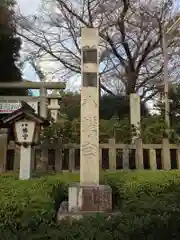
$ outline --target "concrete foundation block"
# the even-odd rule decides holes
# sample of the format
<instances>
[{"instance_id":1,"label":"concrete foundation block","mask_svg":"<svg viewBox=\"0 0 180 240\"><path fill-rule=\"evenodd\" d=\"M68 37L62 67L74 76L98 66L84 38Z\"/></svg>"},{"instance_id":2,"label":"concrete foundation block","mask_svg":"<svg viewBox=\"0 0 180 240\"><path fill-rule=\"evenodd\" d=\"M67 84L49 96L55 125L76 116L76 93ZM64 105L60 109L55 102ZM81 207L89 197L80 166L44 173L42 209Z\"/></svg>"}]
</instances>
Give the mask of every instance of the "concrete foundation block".
<instances>
[{"instance_id":1,"label":"concrete foundation block","mask_svg":"<svg viewBox=\"0 0 180 240\"><path fill-rule=\"evenodd\" d=\"M111 213L112 211L112 190L110 186L106 185L90 185L74 184L69 187L68 196L69 197L66 209L65 208L61 206L60 208L57 216L57 220L74 219L78 220L85 216L98 213Z\"/></svg>"},{"instance_id":2,"label":"concrete foundation block","mask_svg":"<svg viewBox=\"0 0 180 240\"><path fill-rule=\"evenodd\" d=\"M112 210L112 190L110 186L106 185L86 185L76 184L69 187L69 194L68 211L71 212L80 212L78 211L85 212L89 212L87 211L94 212L111 212Z\"/></svg>"}]
</instances>

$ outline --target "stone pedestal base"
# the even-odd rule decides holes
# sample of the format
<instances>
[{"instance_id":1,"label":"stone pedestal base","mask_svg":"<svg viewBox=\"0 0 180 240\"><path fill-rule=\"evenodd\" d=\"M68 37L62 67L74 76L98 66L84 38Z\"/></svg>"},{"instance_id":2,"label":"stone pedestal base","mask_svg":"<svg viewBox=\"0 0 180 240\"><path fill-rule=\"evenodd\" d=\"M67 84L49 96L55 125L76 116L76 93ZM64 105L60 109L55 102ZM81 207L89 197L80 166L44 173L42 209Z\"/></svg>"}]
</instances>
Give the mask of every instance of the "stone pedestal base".
<instances>
[{"instance_id":1,"label":"stone pedestal base","mask_svg":"<svg viewBox=\"0 0 180 240\"><path fill-rule=\"evenodd\" d=\"M106 185L86 185L76 184L71 186L70 185L68 195L69 199L68 203L63 202L59 210L57 218L59 220L74 218L75 219L79 219L83 217L84 216L93 214L98 213L111 213L112 211L112 190L110 186Z\"/></svg>"}]
</instances>

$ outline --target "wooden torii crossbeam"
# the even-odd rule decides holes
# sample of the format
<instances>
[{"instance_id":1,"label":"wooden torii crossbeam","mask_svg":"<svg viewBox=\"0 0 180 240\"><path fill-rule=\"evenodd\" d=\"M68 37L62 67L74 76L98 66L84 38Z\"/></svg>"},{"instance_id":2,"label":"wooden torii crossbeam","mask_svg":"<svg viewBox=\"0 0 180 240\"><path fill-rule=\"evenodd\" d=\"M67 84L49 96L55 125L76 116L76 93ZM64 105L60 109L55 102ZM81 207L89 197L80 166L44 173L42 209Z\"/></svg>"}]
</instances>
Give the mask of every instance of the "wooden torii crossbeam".
<instances>
[{"instance_id":1,"label":"wooden torii crossbeam","mask_svg":"<svg viewBox=\"0 0 180 240\"><path fill-rule=\"evenodd\" d=\"M0 82L0 88L16 88L33 89L39 89L43 88L48 89L65 89L66 85L65 83L53 82L33 82L25 80L22 82L11 82L13 83L5 82Z\"/></svg>"}]
</instances>

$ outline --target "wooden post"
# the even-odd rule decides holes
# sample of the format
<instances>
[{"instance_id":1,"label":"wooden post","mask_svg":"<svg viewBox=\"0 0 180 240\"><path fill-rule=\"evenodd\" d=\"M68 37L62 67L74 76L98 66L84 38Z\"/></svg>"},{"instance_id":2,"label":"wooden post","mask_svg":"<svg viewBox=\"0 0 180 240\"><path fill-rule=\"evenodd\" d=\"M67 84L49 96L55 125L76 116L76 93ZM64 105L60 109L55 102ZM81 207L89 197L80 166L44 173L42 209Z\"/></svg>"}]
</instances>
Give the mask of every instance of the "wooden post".
<instances>
[{"instance_id":1,"label":"wooden post","mask_svg":"<svg viewBox=\"0 0 180 240\"><path fill-rule=\"evenodd\" d=\"M110 140L109 138L109 146L110 144L109 152L109 170L116 170L116 150L115 146L116 142L115 143L115 138L111 138Z\"/></svg>"},{"instance_id":2,"label":"wooden post","mask_svg":"<svg viewBox=\"0 0 180 240\"><path fill-rule=\"evenodd\" d=\"M48 170L48 148L43 148L41 154L41 161L40 159L41 163L41 167L42 169L40 170L47 172Z\"/></svg>"},{"instance_id":3,"label":"wooden post","mask_svg":"<svg viewBox=\"0 0 180 240\"><path fill-rule=\"evenodd\" d=\"M42 169L41 164L41 156L42 152L41 149L37 149L35 146L35 170L41 170Z\"/></svg>"},{"instance_id":4,"label":"wooden post","mask_svg":"<svg viewBox=\"0 0 180 240\"><path fill-rule=\"evenodd\" d=\"M0 173L5 172L6 170L6 165L7 153L8 143L7 145L8 135L8 129L4 128L2 129L0 129Z\"/></svg>"},{"instance_id":5,"label":"wooden post","mask_svg":"<svg viewBox=\"0 0 180 240\"><path fill-rule=\"evenodd\" d=\"M37 168L37 170L45 172L49 171L48 170L48 155L49 143L47 139L46 139L41 147L40 159L39 160L36 164Z\"/></svg>"},{"instance_id":6,"label":"wooden post","mask_svg":"<svg viewBox=\"0 0 180 240\"><path fill-rule=\"evenodd\" d=\"M62 170L62 140L61 138L58 140L57 147L55 150L55 171L57 172L61 172Z\"/></svg>"},{"instance_id":7,"label":"wooden post","mask_svg":"<svg viewBox=\"0 0 180 240\"><path fill-rule=\"evenodd\" d=\"M180 145L177 145L176 155L177 159L177 169L180 170Z\"/></svg>"},{"instance_id":8,"label":"wooden post","mask_svg":"<svg viewBox=\"0 0 180 240\"><path fill-rule=\"evenodd\" d=\"M42 85L40 88L40 98L41 96L40 103L40 116L46 118L47 118L47 110L46 101L47 89ZM41 159L40 157L41 164L41 168L43 169L39 169L46 172L48 171L48 149L44 148L43 148L41 154Z\"/></svg>"},{"instance_id":9,"label":"wooden post","mask_svg":"<svg viewBox=\"0 0 180 240\"><path fill-rule=\"evenodd\" d=\"M34 171L35 169L35 148L33 147L31 151L31 170Z\"/></svg>"},{"instance_id":10,"label":"wooden post","mask_svg":"<svg viewBox=\"0 0 180 240\"><path fill-rule=\"evenodd\" d=\"M166 137L166 139L163 139L162 146L162 169L166 170L170 170L171 169L171 165L170 152L169 145L169 141Z\"/></svg>"},{"instance_id":11,"label":"wooden post","mask_svg":"<svg viewBox=\"0 0 180 240\"><path fill-rule=\"evenodd\" d=\"M153 170L157 170L156 156L156 152L155 149L149 149L149 155L150 169Z\"/></svg>"},{"instance_id":12,"label":"wooden post","mask_svg":"<svg viewBox=\"0 0 180 240\"><path fill-rule=\"evenodd\" d=\"M75 171L75 150L76 149L72 148L70 149L69 150L69 169L71 172Z\"/></svg>"},{"instance_id":13,"label":"wooden post","mask_svg":"<svg viewBox=\"0 0 180 240\"><path fill-rule=\"evenodd\" d=\"M47 95L46 97L47 93L47 89L43 86L41 86L40 91L40 97L41 95L40 104L40 116L45 117L43 118L47 118L47 112L46 99Z\"/></svg>"},{"instance_id":14,"label":"wooden post","mask_svg":"<svg viewBox=\"0 0 180 240\"><path fill-rule=\"evenodd\" d=\"M129 168L129 150L128 145L125 145L125 148L123 150L123 168L124 170L128 170Z\"/></svg>"},{"instance_id":15,"label":"wooden post","mask_svg":"<svg viewBox=\"0 0 180 240\"><path fill-rule=\"evenodd\" d=\"M20 147L15 145L14 148L14 166L13 167L14 171L16 171L20 169Z\"/></svg>"},{"instance_id":16,"label":"wooden post","mask_svg":"<svg viewBox=\"0 0 180 240\"><path fill-rule=\"evenodd\" d=\"M100 170L102 170L102 148L99 148L99 158Z\"/></svg>"},{"instance_id":17,"label":"wooden post","mask_svg":"<svg viewBox=\"0 0 180 240\"><path fill-rule=\"evenodd\" d=\"M142 140L140 139L136 139L135 142L136 148L135 155L136 169L140 170L144 169L143 156L143 147Z\"/></svg>"}]
</instances>

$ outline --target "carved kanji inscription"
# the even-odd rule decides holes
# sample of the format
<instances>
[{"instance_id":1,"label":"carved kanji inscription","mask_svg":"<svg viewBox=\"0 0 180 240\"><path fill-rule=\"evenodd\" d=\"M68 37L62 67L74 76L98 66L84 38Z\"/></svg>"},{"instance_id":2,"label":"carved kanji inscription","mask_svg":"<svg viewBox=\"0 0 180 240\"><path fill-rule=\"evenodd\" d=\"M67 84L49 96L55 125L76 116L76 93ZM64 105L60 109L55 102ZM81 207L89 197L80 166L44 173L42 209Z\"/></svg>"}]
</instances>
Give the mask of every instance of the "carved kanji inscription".
<instances>
[{"instance_id":1,"label":"carved kanji inscription","mask_svg":"<svg viewBox=\"0 0 180 240\"><path fill-rule=\"evenodd\" d=\"M82 101L82 106L85 106L88 102L88 107L90 104L92 109L90 110L93 110L93 108L97 108L97 103L90 94L89 96L85 97Z\"/></svg>"},{"instance_id":2,"label":"carved kanji inscription","mask_svg":"<svg viewBox=\"0 0 180 240\"><path fill-rule=\"evenodd\" d=\"M92 143L93 142L88 142L88 141L82 144L82 149L83 155L92 157L96 155L97 147L97 145Z\"/></svg>"}]
</instances>

